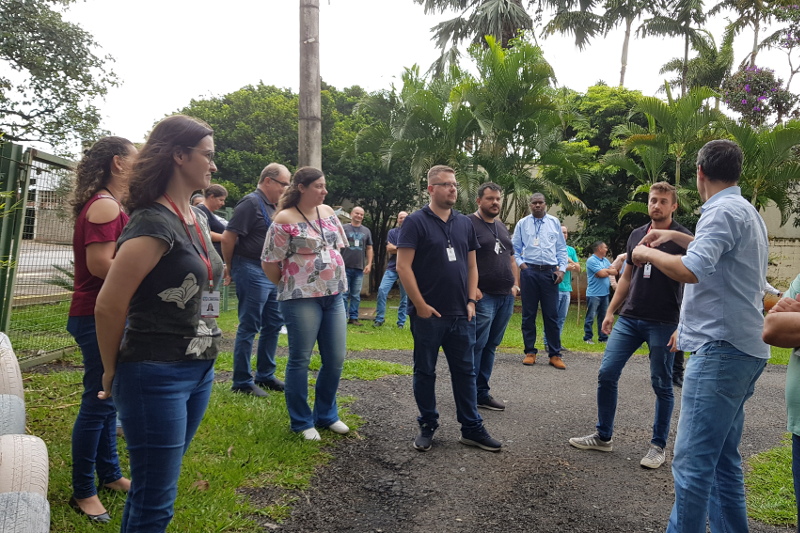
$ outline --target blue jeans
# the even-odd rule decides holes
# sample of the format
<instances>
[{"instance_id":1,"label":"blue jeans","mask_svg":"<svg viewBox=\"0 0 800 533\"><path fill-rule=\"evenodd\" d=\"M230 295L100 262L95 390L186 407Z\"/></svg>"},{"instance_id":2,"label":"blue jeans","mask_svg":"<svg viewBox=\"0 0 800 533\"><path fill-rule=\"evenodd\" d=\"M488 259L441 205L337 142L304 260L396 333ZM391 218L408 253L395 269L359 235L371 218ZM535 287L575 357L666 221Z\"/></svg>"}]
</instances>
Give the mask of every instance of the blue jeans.
<instances>
[{"instance_id":1,"label":"blue jeans","mask_svg":"<svg viewBox=\"0 0 800 533\"><path fill-rule=\"evenodd\" d=\"M82 352L84 368L83 385L84 389L78 414L72 431L72 455L73 463L72 472L73 496L77 499L88 498L96 494L95 471L100 485L117 481L122 477L117 450L116 423L116 409L113 399L101 400L96 396L102 388L103 367L96 336L95 318L92 314L87 316L69 316L67 323L67 331L74 337Z\"/></svg>"},{"instance_id":2,"label":"blue jeans","mask_svg":"<svg viewBox=\"0 0 800 533\"><path fill-rule=\"evenodd\" d=\"M284 393L292 431L299 432L315 426L327 427L339 420L336 396L346 351L346 317L342 296L338 295L287 300L280 303L288 332L289 355L286 369ZM317 342L322 363L316 379L314 406L313 413L308 404L308 371L313 348Z\"/></svg>"},{"instance_id":3,"label":"blue jeans","mask_svg":"<svg viewBox=\"0 0 800 533\"><path fill-rule=\"evenodd\" d=\"M644 343L648 343L649 351L651 385L656 396L654 421L651 443L665 448L669 433L670 422L674 406L674 399L672 382L673 354L667 345L672 334L676 329L677 325L619 317L608 340L599 371L597 394L598 414L597 431L602 439L608 440L612 437L618 397L618 383L623 369L634 352Z\"/></svg>"},{"instance_id":4,"label":"blue jeans","mask_svg":"<svg viewBox=\"0 0 800 533\"><path fill-rule=\"evenodd\" d=\"M552 340L548 345L550 356L560 356L561 345L557 319L558 292L558 285L554 283L553 276L557 269L555 266L552 270L540 270L530 267L520 270L520 276L522 308L522 331L524 346L524 353L529 354L538 354L535 344L537 335L536 326L536 316L540 302L541 304L543 323L545 336ZM559 342L551 342L555 338Z\"/></svg>"},{"instance_id":5,"label":"blue jeans","mask_svg":"<svg viewBox=\"0 0 800 533\"><path fill-rule=\"evenodd\" d=\"M596 318L598 334L598 339L601 343L607 341L608 336L602 332L601 328L609 303L609 295L604 296L587 296L587 312L584 324L584 341L592 340L593 336L592 326Z\"/></svg>"},{"instance_id":6,"label":"blue jeans","mask_svg":"<svg viewBox=\"0 0 800 533\"><path fill-rule=\"evenodd\" d=\"M404 327L406 320L407 304L408 300L407 295L396 271L390 270L386 270L384 274L378 290L377 298L375 322L381 324L385 321L386 302L388 294L396 281L400 292L400 301L398 309L398 315L397 326Z\"/></svg>"},{"instance_id":7,"label":"blue jeans","mask_svg":"<svg viewBox=\"0 0 800 533\"><path fill-rule=\"evenodd\" d=\"M114 381L113 390L126 438L130 458L131 484L123 514L121 532L152 533L163 533L173 516L182 459L205 413L211 392L214 374L214 360L177 362L131 362L118 364Z\"/></svg>"},{"instance_id":8,"label":"blue jeans","mask_svg":"<svg viewBox=\"0 0 800 533\"><path fill-rule=\"evenodd\" d=\"M436 406L435 384L436 378L436 366L440 346L444 352L449 367L458 421L461 425L462 436L466 438L480 438L485 435L482 420L477 410L476 384L473 357L475 342L475 320L468 321L466 316L462 317L445 316L441 317L432 316L425 319L411 314L411 330L414 340L413 363L413 392L420 414L417 420L420 425L425 424L432 428L437 428L439 415Z\"/></svg>"},{"instance_id":9,"label":"blue jeans","mask_svg":"<svg viewBox=\"0 0 800 533\"><path fill-rule=\"evenodd\" d=\"M682 393L682 402L672 464L675 492L675 500L666 533L705 533L707 520L712 532L747 532L748 528L741 456L738 451L744 423L744 404L753 393L755 384L766 365L766 360L750 356L738 350L726 341L714 341L704 345L688 361Z\"/></svg>"},{"instance_id":10,"label":"blue jeans","mask_svg":"<svg viewBox=\"0 0 800 533\"><path fill-rule=\"evenodd\" d=\"M559 338L561 338L563 331L563 327L565 323L571 301L571 292L559 291L558 295L557 312L557 322L559 334ZM548 346L547 338L545 333L544 338L544 345Z\"/></svg>"},{"instance_id":11,"label":"blue jeans","mask_svg":"<svg viewBox=\"0 0 800 533\"><path fill-rule=\"evenodd\" d=\"M477 398L479 403L488 399L490 390L489 383L495 358L496 349L502 341L509 320L513 312L514 298L513 294L503 295L494 295L483 293L483 297L478 302L475 307L476 314L474 319L476 326L474 356L474 365L476 376Z\"/></svg>"},{"instance_id":12,"label":"blue jeans","mask_svg":"<svg viewBox=\"0 0 800 533\"><path fill-rule=\"evenodd\" d=\"M284 322L277 299L277 288L264 274L260 261L236 256L231 269L231 276L235 284L238 301L238 317L239 321L234 346L232 389L241 389L254 382L251 373L251 360L255 335L259 334L257 350L255 381L261 382L273 380L276 368L275 357L280 330Z\"/></svg>"},{"instance_id":13,"label":"blue jeans","mask_svg":"<svg viewBox=\"0 0 800 533\"><path fill-rule=\"evenodd\" d=\"M342 297L346 311L348 312L348 318L354 320L359 319L359 309L361 297L361 292L364 274L362 269L350 268L346 268L347 285L348 289L346 292L342 293Z\"/></svg>"}]
</instances>

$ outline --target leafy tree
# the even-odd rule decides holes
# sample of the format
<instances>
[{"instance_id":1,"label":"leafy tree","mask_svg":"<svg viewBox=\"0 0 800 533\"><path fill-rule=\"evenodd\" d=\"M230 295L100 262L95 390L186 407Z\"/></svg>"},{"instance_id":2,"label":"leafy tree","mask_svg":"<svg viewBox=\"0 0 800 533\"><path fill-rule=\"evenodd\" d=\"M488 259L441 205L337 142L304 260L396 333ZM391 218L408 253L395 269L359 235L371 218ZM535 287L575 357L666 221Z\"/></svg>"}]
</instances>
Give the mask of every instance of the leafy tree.
<instances>
[{"instance_id":1,"label":"leafy tree","mask_svg":"<svg viewBox=\"0 0 800 533\"><path fill-rule=\"evenodd\" d=\"M0 64L4 67L0 76L0 128L5 140L14 142L39 141L58 146L77 140L95 138L100 120L99 110L92 104L96 98L105 96L108 86L116 85L116 75L106 66L113 58L98 55L99 46L90 35L77 25L63 20L62 13L75 0L0 0Z\"/></svg>"},{"instance_id":2,"label":"leafy tree","mask_svg":"<svg viewBox=\"0 0 800 533\"><path fill-rule=\"evenodd\" d=\"M484 36L490 35L505 48L521 31L533 29L533 21L523 5L523 0L414 0L415 3L423 5L425 13L442 13L448 10L460 11L459 15L452 19L439 23L431 29L434 34L432 38L442 53L440 57L431 68L434 74L440 75L446 72L447 65L456 63L460 55L458 45L464 41L485 46Z\"/></svg>"},{"instance_id":3,"label":"leafy tree","mask_svg":"<svg viewBox=\"0 0 800 533\"><path fill-rule=\"evenodd\" d=\"M796 67L793 62L793 56L796 51L800 49L800 6L796 5L785 5L772 8L772 14L777 21L785 25L785 26L777 30L763 41L760 46L765 47L782 50L786 55L790 70L790 74L784 89L788 91L795 74L800 71L800 63Z\"/></svg>"},{"instance_id":4,"label":"leafy tree","mask_svg":"<svg viewBox=\"0 0 800 533\"><path fill-rule=\"evenodd\" d=\"M782 80L775 77L774 70L752 66L742 67L724 82L722 87L725 104L732 110L741 114L741 121L756 127L764 125L773 115L777 116L776 123L782 122L783 118L791 113L797 102L797 96L784 89Z\"/></svg>"}]
</instances>

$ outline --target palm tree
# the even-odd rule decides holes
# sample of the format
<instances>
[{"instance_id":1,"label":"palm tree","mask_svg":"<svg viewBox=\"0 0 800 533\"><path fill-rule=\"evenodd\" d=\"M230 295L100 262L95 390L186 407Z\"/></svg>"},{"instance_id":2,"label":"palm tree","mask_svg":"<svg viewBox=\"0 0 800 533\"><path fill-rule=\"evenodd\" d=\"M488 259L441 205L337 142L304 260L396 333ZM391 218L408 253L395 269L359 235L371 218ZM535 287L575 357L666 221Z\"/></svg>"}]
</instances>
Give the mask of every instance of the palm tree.
<instances>
[{"instance_id":1,"label":"palm tree","mask_svg":"<svg viewBox=\"0 0 800 533\"><path fill-rule=\"evenodd\" d=\"M458 45L466 40L472 43L485 45L484 36L490 35L505 48L522 31L533 29L533 21L523 5L523 0L414 0L415 3L423 5L425 13L442 13L448 10L460 11L460 14L452 19L437 24L431 30L434 34L432 38L442 53L438 60L430 67L435 76L444 73L448 64L454 64L459 56Z\"/></svg>"},{"instance_id":2,"label":"palm tree","mask_svg":"<svg viewBox=\"0 0 800 533\"><path fill-rule=\"evenodd\" d=\"M664 36L681 36L684 40L684 54L681 71L681 96L686 96L690 44L697 36L701 30L700 26L705 22L706 16L703 10L703 0L670 0L668 5L658 14L644 21L637 31L643 38L649 35Z\"/></svg>"},{"instance_id":3,"label":"palm tree","mask_svg":"<svg viewBox=\"0 0 800 533\"><path fill-rule=\"evenodd\" d=\"M759 42L759 36L761 27L768 24L772 17L770 10L773 4L779 3L769 0L721 0L719 3L712 7L708 14L712 16L726 9L731 9L739 16L730 24L736 35L749 26L753 27L754 34L751 52L746 56L742 62L742 66L749 61L751 67L755 66L756 57L761 45Z\"/></svg>"},{"instance_id":4,"label":"palm tree","mask_svg":"<svg viewBox=\"0 0 800 533\"><path fill-rule=\"evenodd\" d=\"M674 182L677 188L681 183L681 166L688 156L693 153L711 137L711 128L724 121L724 116L717 109L712 109L705 104L706 100L715 97L717 93L706 87L693 88L683 97L674 100L669 84L664 84L668 98L667 102L655 97L641 97L631 113L643 112L656 127L643 134L635 132L624 140L624 147L629 150L642 146L668 146L667 154L675 159Z\"/></svg>"},{"instance_id":5,"label":"palm tree","mask_svg":"<svg viewBox=\"0 0 800 533\"><path fill-rule=\"evenodd\" d=\"M791 191L800 181L800 164L794 151L800 143L800 122L791 122L786 125L777 125L774 129L758 130L746 125L728 121L726 129L743 150L744 158L741 177L739 183L743 194L757 209L762 209L772 202L777 206L781 214L781 225L785 224L792 213L792 202Z\"/></svg>"},{"instance_id":6,"label":"palm tree","mask_svg":"<svg viewBox=\"0 0 800 533\"><path fill-rule=\"evenodd\" d=\"M592 12L598 5L597 0L548 0L548 4L556 10L554 17L545 25L543 33L551 35L557 32L575 34L575 43L579 50L583 50L589 43L591 39L599 35L606 36L610 30L623 23L625 28L621 59L620 81L619 85L623 87L627 68L628 54L632 24L637 19L651 12L655 4L647 0L606 0L602 7L602 15Z\"/></svg>"},{"instance_id":7,"label":"palm tree","mask_svg":"<svg viewBox=\"0 0 800 533\"><path fill-rule=\"evenodd\" d=\"M704 86L720 92L723 81L730 75L734 61L733 42L735 31L730 25L725 32L719 49L717 49L713 36L705 30L700 31L692 40L692 47L698 52L698 56L689 60L686 72L686 84L689 89ZM673 89L681 84L680 75L683 71L683 61L679 58L674 58L663 65L659 73L664 74L670 72L678 73L678 77L667 82ZM719 109L720 96L715 96L715 109Z\"/></svg>"}]
</instances>

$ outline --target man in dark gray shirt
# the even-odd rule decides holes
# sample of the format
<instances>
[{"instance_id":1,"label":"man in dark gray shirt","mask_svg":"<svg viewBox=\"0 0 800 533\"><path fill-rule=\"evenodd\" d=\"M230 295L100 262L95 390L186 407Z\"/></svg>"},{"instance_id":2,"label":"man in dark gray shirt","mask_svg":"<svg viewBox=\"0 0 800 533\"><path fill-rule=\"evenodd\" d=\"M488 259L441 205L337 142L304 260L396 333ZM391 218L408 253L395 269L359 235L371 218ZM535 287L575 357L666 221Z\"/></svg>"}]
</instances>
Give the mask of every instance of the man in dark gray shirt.
<instances>
[{"instance_id":1,"label":"man in dark gray shirt","mask_svg":"<svg viewBox=\"0 0 800 533\"><path fill-rule=\"evenodd\" d=\"M360 296L364 275L370 273L373 260L373 245L371 231L362 224L365 213L362 207L355 207L351 212L351 223L345 224L343 228L348 240L348 247L341 250L341 254L345 263L348 291L342 295L346 312L348 313L348 324L361 325L359 318Z\"/></svg>"}]
</instances>

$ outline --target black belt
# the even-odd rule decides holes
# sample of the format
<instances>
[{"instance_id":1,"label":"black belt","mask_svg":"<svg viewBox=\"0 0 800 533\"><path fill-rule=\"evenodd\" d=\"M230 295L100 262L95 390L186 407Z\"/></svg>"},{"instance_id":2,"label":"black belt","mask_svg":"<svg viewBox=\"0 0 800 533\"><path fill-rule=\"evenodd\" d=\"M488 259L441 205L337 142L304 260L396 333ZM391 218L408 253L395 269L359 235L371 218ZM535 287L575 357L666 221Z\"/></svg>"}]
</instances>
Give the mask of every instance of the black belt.
<instances>
[{"instance_id":1,"label":"black belt","mask_svg":"<svg viewBox=\"0 0 800 533\"><path fill-rule=\"evenodd\" d=\"M551 270L558 267L556 266L558 265L540 265L529 263L524 263L528 266L527 267L532 269L542 271Z\"/></svg>"}]
</instances>

